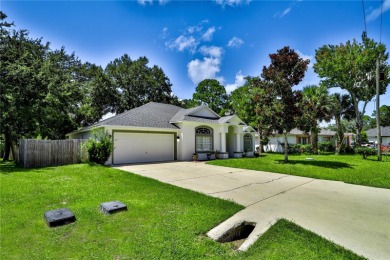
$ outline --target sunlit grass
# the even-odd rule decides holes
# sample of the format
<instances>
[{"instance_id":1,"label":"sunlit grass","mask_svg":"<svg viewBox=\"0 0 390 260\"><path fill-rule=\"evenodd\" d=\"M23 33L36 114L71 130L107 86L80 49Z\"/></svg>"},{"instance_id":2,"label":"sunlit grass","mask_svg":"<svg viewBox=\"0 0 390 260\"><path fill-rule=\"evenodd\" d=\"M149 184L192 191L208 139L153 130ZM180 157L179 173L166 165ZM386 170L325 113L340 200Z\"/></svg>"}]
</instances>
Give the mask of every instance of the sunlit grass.
<instances>
[{"instance_id":1,"label":"sunlit grass","mask_svg":"<svg viewBox=\"0 0 390 260\"><path fill-rule=\"evenodd\" d=\"M237 168L273 172L321 179L342 181L347 183L384 188L390 188L390 159L386 158L382 162L377 161L375 157L370 157L365 160L359 155L289 155L289 163L286 164L283 162L284 154L265 154L257 158L246 158L222 160L211 161L210 164Z\"/></svg>"},{"instance_id":2,"label":"sunlit grass","mask_svg":"<svg viewBox=\"0 0 390 260\"><path fill-rule=\"evenodd\" d=\"M234 203L211 197L122 171L110 168L85 164L34 169L24 169L15 167L12 163L0 163L1 247L0 259L178 259L201 259L205 258L220 259L263 259L267 258L282 259L287 257L304 259L359 258L354 254L286 221L280 221L247 252L241 253L235 251L233 243L220 244L208 238L206 232L242 209L243 207ZM56 228L49 228L44 221L43 215L45 211L67 207L76 215L77 222ZM112 215L104 215L99 209L100 203L119 199L128 206L128 211L122 212Z\"/></svg>"}]
</instances>

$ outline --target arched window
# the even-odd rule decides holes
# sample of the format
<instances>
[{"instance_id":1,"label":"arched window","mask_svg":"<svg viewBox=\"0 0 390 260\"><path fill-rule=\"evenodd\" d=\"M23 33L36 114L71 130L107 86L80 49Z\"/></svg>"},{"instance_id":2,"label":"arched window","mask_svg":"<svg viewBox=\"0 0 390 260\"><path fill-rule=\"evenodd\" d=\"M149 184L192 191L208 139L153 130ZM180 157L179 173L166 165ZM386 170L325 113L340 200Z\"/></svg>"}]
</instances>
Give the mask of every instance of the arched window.
<instances>
[{"instance_id":1,"label":"arched window","mask_svg":"<svg viewBox=\"0 0 390 260\"><path fill-rule=\"evenodd\" d=\"M253 139L252 135L247 133L247 134L244 135L244 151L249 152L249 151L253 151Z\"/></svg>"},{"instance_id":2,"label":"arched window","mask_svg":"<svg viewBox=\"0 0 390 260\"><path fill-rule=\"evenodd\" d=\"M196 148L196 152L201 152L212 151L213 149L213 133L212 129L204 126L203 126L195 129L195 136Z\"/></svg>"}]
</instances>

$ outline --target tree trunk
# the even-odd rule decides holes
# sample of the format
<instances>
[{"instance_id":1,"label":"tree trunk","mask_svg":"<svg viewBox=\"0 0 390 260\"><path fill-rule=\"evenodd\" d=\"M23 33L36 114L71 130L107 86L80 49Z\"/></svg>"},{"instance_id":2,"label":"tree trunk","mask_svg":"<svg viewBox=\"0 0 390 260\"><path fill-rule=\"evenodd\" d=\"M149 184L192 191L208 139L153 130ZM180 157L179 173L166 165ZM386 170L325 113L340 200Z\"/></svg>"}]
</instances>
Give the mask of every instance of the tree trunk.
<instances>
[{"instance_id":1,"label":"tree trunk","mask_svg":"<svg viewBox=\"0 0 390 260\"><path fill-rule=\"evenodd\" d=\"M356 133L355 148L357 145L357 147L361 146L361 134L360 134L362 127L362 117L360 112L359 111L358 105L358 101L357 101L355 96L351 95L351 96L353 103L355 111L356 125Z\"/></svg>"},{"instance_id":2,"label":"tree trunk","mask_svg":"<svg viewBox=\"0 0 390 260\"><path fill-rule=\"evenodd\" d=\"M313 154L318 155L318 129L313 129L311 132L311 142L313 149Z\"/></svg>"},{"instance_id":3,"label":"tree trunk","mask_svg":"<svg viewBox=\"0 0 390 260\"><path fill-rule=\"evenodd\" d=\"M337 131L336 135L337 139L336 150L336 155L339 155L341 150L343 138L344 138L344 135L341 124L341 117L340 115L336 115L335 118Z\"/></svg>"},{"instance_id":4,"label":"tree trunk","mask_svg":"<svg viewBox=\"0 0 390 260\"><path fill-rule=\"evenodd\" d=\"M287 131L284 135L284 163L288 163L288 146Z\"/></svg>"},{"instance_id":5,"label":"tree trunk","mask_svg":"<svg viewBox=\"0 0 390 260\"><path fill-rule=\"evenodd\" d=\"M258 128L259 143L258 151L259 155L260 157L262 153L262 140L261 131L259 129L261 128Z\"/></svg>"},{"instance_id":6,"label":"tree trunk","mask_svg":"<svg viewBox=\"0 0 390 260\"><path fill-rule=\"evenodd\" d=\"M10 137L6 134L5 135L5 139L4 154L3 161L9 161L9 157L11 148L11 141Z\"/></svg>"},{"instance_id":7,"label":"tree trunk","mask_svg":"<svg viewBox=\"0 0 390 260\"><path fill-rule=\"evenodd\" d=\"M11 142L11 146L12 158L16 163L19 163L18 158L18 156L17 152L19 151L17 151L15 142Z\"/></svg>"}]
</instances>

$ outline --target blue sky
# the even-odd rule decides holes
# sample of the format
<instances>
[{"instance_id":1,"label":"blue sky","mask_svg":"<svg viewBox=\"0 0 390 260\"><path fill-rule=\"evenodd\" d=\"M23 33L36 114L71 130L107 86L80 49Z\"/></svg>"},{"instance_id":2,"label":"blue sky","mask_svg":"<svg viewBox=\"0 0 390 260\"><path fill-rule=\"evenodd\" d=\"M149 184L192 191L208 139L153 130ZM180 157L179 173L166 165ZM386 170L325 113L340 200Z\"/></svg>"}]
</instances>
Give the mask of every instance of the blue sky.
<instances>
[{"instance_id":1,"label":"blue sky","mask_svg":"<svg viewBox=\"0 0 390 260\"><path fill-rule=\"evenodd\" d=\"M364 25L362 1L257 1L235 0L200 1L170 1L166 0L112 1L0 1L0 9L8 15L9 21L14 21L18 29L29 29L31 37L40 38L50 42L53 49L64 46L68 52L74 52L83 61L88 61L105 67L107 63L127 53L133 59L143 56L149 57L150 65L159 65L171 80L173 92L180 98L191 98L197 83L206 78L214 78L219 80L229 92L242 84L245 76L260 76L262 67L269 64L269 54L287 45L294 49L305 58L311 59L311 64L305 78L297 89L309 84L317 84L319 81L312 69L315 50L325 44L338 44L354 38L360 40ZM368 36L378 41L380 37L380 9L382 1L369 1L364 1ZM382 42L390 49L390 0L383 0ZM381 104L390 105L390 87L385 95L381 97ZM374 102L370 102L366 114L371 115L374 108Z\"/></svg>"}]
</instances>

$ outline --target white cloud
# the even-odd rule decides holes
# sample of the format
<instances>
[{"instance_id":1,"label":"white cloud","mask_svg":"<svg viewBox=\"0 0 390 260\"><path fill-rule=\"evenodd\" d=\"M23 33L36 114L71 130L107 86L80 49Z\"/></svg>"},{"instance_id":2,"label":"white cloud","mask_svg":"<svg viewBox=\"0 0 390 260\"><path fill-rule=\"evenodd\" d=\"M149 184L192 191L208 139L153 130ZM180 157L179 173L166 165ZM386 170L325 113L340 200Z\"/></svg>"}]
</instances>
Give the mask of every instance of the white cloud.
<instances>
[{"instance_id":1,"label":"white cloud","mask_svg":"<svg viewBox=\"0 0 390 260\"><path fill-rule=\"evenodd\" d=\"M228 6L238 6L244 4L248 4L252 1L250 0L215 0L216 3L224 7L227 5Z\"/></svg>"},{"instance_id":2,"label":"white cloud","mask_svg":"<svg viewBox=\"0 0 390 260\"><path fill-rule=\"evenodd\" d=\"M245 84L245 80L244 76L241 71L238 71L236 74L235 78L235 82L231 84L227 84L226 87L225 87L228 94L235 90L237 88L244 85Z\"/></svg>"},{"instance_id":3,"label":"white cloud","mask_svg":"<svg viewBox=\"0 0 390 260\"><path fill-rule=\"evenodd\" d=\"M182 35L172 42L172 41L167 42L166 45L167 47L172 49L176 49L180 51L184 51L185 49L189 49L191 53L192 52L195 52L196 47L198 43L197 42L193 36L189 36L189 37Z\"/></svg>"},{"instance_id":4,"label":"white cloud","mask_svg":"<svg viewBox=\"0 0 390 260\"><path fill-rule=\"evenodd\" d=\"M191 61L187 64L188 74L188 75L194 84L198 84L200 82L205 79L214 79L218 80L222 85L224 81L223 77L218 77L217 75L220 71L221 60L220 58L208 57L204 57L203 60L196 59Z\"/></svg>"},{"instance_id":5,"label":"white cloud","mask_svg":"<svg viewBox=\"0 0 390 260\"><path fill-rule=\"evenodd\" d=\"M208 46L202 46L199 50L201 54L203 54L205 56L210 56L215 58L219 58L221 57L223 52L223 48L215 46L211 46L207 47Z\"/></svg>"},{"instance_id":6,"label":"white cloud","mask_svg":"<svg viewBox=\"0 0 390 260\"><path fill-rule=\"evenodd\" d=\"M286 8L283 12L278 12L274 14L274 17L281 18L283 18L285 16L291 11L292 7L290 7Z\"/></svg>"},{"instance_id":7,"label":"white cloud","mask_svg":"<svg viewBox=\"0 0 390 260\"><path fill-rule=\"evenodd\" d=\"M166 37L170 34L169 33L168 31L170 30L166 27L165 26L162 30L161 38L163 39L168 38Z\"/></svg>"},{"instance_id":8,"label":"white cloud","mask_svg":"<svg viewBox=\"0 0 390 260\"><path fill-rule=\"evenodd\" d=\"M212 39L212 37L215 31L216 31L215 27L212 27L208 29L201 37L202 40L207 41L211 41Z\"/></svg>"},{"instance_id":9,"label":"white cloud","mask_svg":"<svg viewBox=\"0 0 390 260\"><path fill-rule=\"evenodd\" d=\"M168 3L170 0L160 0L158 1L160 5L164 5Z\"/></svg>"},{"instance_id":10,"label":"white cloud","mask_svg":"<svg viewBox=\"0 0 390 260\"><path fill-rule=\"evenodd\" d=\"M138 4L145 6L147 4L153 5L154 0L137 0ZM163 5L167 4L170 0L156 0L156 2L157 2L161 5Z\"/></svg>"},{"instance_id":11,"label":"white cloud","mask_svg":"<svg viewBox=\"0 0 390 260\"><path fill-rule=\"evenodd\" d=\"M384 13L390 10L390 0L386 0L383 2L383 6L379 6L378 8L372 10L367 16L367 22L372 21L376 19L381 15L381 10Z\"/></svg>"},{"instance_id":12,"label":"white cloud","mask_svg":"<svg viewBox=\"0 0 390 260\"><path fill-rule=\"evenodd\" d=\"M146 6L144 5L148 4L152 5L153 4L153 0L137 0L138 4Z\"/></svg>"},{"instance_id":13,"label":"white cloud","mask_svg":"<svg viewBox=\"0 0 390 260\"><path fill-rule=\"evenodd\" d=\"M286 15L290 12L292 8L290 7L286 9L282 12L281 17L284 17Z\"/></svg>"},{"instance_id":14,"label":"white cloud","mask_svg":"<svg viewBox=\"0 0 390 260\"><path fill-rule=\"evenodd\" d=\"M313 66L314 60L314 56L310 55L303 54L301 51L297 50L295 50L296 52L299 56L301 58L305 60L308 60L306 59L310 60L310 62L308 66L308 68L314 67Z\"/></svg>"},{"instance_id":15,"label":"white cloud","mask_svg":"<svg viewBox=\"0 0 390 260\"><path fill-rule=\"evenodd\" d=\"M176 49L180 51L189 50L192 54L196 53L199 45L203 42L207 42L212 40L213 35L217 30L215 26L211 27L206 30L203 25L204 24L208 23L208 20L202 20L198 25L190 26L185 29L182 34L175 39L171 39L165 42L165 46L170 49ZM167 36L168 30L164 28L162 36L163 39ZM203 52L208 51L205 49L203 49ZM208 53L204 55L209 55ZM216 49L213 50L216 51Z\"/></svg>"},{"instance_id":16,"label":"white cloud","mask_svg":"<svg viewBox=\"0 0 390 260\"><path fill-rule=\"evenodd\" d=\"M229 40L228 45L230 47L235 47L239 48L243 43L244 45L244 41L243 40L239 38L234 36L233 38Z\"/></svg>"},{"instance_id":17,"label":"white cloud","mask_svg":"<svg viewBox=\"0 0 390 260\"><path fill-rule=\"evenodd\" d=\"M203 28L202 26L191 26L187 28L187 32L190 34L192 34L196 32L200 32Z\"/></svg>"}]
</instances>

